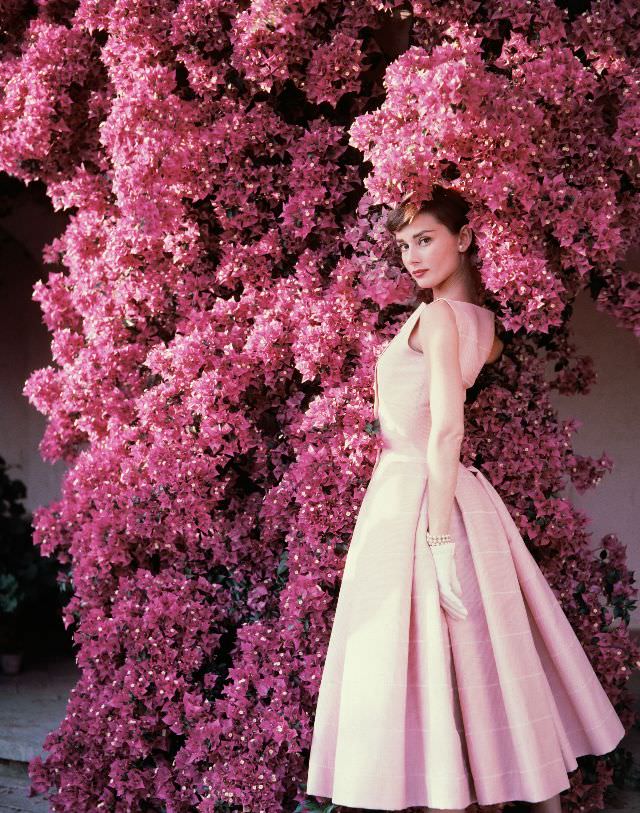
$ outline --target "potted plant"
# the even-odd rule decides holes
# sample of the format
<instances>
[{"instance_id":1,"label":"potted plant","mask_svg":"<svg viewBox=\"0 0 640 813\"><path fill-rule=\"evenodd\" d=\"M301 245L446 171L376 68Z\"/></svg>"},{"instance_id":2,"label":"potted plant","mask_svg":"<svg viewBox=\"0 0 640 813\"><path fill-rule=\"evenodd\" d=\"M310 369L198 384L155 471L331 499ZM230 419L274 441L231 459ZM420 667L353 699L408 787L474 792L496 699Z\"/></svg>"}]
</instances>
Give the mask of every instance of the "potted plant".
<instances>
[{"instance_id":1,"label":"potted plant","mask_svg":"<svg viewBox=\"0 0 640 813\"><path fill-rule=\"evenodd\" d=\"M19 629L20 607L24 600L25 594L21 588L15 575L10 573L0 573L0 666L5 674L14 675L20 671L23 653L20 633Z\"/></svg>"},{"instance_id":2,"label":"potted plant","mask_svg":"<svg viewBox=\"0 0 640 813\"><path fill-rule=\"evenodd\" d=\"M23 656L38 626L47 626L47 608L54 603L50 596L60 596L56 579L57 566L54 561L41 556L32 539L31 515L27 513L23 501L26 495L26 488L23 482L9 476L7 462L0 456L0 666L5 673L15 674L20 670Z\"/></svg>"}]
</instances>

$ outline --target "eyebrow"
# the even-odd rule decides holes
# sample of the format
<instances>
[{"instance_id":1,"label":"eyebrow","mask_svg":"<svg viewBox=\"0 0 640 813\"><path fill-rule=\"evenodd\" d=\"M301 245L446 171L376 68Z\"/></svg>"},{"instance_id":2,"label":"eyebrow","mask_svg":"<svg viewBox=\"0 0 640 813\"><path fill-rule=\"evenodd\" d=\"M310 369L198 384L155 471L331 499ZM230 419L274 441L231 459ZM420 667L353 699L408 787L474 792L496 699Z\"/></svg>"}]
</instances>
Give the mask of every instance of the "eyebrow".
<instances>
[{"instance_id":1,"label":"eyebrow","mask_svg":"<svg viewBox=\"0 0 640 813\"><path fill-rule=\"evenodd\" d=\"M419 232L414 235L413 234L413 239L415 239L427 232L431 232L436 230L432 229L424 229ZM404 242L404 241L401 237L399 241L396 237L395 242L397 243Z\"/></svg>"}]
</instances>

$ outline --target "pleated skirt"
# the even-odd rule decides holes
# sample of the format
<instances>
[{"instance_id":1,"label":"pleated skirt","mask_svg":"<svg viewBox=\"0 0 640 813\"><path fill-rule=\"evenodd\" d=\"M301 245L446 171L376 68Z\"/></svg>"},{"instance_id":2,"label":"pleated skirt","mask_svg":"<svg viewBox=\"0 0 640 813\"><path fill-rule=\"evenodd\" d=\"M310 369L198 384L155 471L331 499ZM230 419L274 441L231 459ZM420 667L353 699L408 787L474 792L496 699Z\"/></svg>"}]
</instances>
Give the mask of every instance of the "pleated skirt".
<instances>
[{"instance_id":1,"label":"pleated skirt","mask_svg":"<svg viewBox=\"0 0 640 813\"><path fill-rule=\"evenodd\" d=\"M456 567L468 616L458 621L441 610L433 558L424 538L428 522L428 488L423 461L385 450L379 459L360 508L347 556L317 701L306 788L307 794L331 799L334 803L355 808L397 810L420 805L438 808L463 808L476 801L483 806L513 800L542 801L570 787L568 774L577 768L577 755L610 753L625 734L624 727L552 590L527 547L500 496L478 468L460 466L452 516Z\"/></svg>"}]
</instances>

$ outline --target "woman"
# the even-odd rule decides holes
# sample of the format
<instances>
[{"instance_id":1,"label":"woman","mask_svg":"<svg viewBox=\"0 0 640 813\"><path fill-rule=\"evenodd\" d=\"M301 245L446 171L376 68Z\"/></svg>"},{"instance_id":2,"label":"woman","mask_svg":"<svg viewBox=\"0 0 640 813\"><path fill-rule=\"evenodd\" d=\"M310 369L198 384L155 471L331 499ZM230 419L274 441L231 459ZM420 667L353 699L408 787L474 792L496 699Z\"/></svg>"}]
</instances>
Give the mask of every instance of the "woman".
<instances>
[{"instance_id":1,"label":"woman","mask_svg":"<svg viewBox=\"0 0 640 813\"><path fill-rule=\"evenodd\" d=\"M577 768L577 755L609 753L626 733L556 597L525 544L503 501L479 469L460 463L465 394L484 365L499 357L503 345L495 335L494 313L476 300L479 280L469 258L474 236L467 220L468 205L457 192L436 187L432 199L419 205L404 200L390 215L386 224L400 247L403 263L422 291L432 289L433 302L420 302L378 359L374 379L374 413L379 420L383 446L359 510L345 566L318 697L306 789L308 794L331 798L334 803L355 808L399 810L420 805L428 809L462 810L474 802L485 805L515 800L530 802L541 813L560 813L559 792L570 787L568 774Z\"/></svg>"}]
</instances>

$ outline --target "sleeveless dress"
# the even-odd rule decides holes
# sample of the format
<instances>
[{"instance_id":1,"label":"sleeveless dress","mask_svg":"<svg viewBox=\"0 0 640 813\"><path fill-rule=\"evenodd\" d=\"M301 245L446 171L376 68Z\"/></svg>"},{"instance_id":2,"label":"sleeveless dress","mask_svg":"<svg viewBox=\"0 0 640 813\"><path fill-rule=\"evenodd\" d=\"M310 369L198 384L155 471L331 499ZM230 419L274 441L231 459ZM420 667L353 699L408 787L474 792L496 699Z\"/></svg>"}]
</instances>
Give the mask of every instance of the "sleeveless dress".
<instances>
[{"instance_id":1,"label":"sleeveless dress","mask_svg":"<svg viewBox=\"0 0 640 813\"><path fill-rule=\"evenodd\" d=\"M335 804L366 809L402 810L408 807L464 808L474 802L483 805L512 801L543 801L570 787L568 773L577 768L576 756L611 752L626 731L552 590L527 547L500 496L477 467L460 464L450 527L455 543L455 563L468 616L458 621L441 609L433 557L425 540L429 497L425 456L430 428L427 371L422 354L409 346L408 338L419 316L429 319L429 305L422 303L409 317L377 360L374 381L374 414L379 420L382 445L360 507L347 555L317 701L305 793L331 799ZM459 333L459 356L465 388L471 387L490 352L494 336L494 313L485 307L446 298L454 313Z\"/></svg>"}]
</instances>

